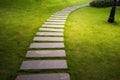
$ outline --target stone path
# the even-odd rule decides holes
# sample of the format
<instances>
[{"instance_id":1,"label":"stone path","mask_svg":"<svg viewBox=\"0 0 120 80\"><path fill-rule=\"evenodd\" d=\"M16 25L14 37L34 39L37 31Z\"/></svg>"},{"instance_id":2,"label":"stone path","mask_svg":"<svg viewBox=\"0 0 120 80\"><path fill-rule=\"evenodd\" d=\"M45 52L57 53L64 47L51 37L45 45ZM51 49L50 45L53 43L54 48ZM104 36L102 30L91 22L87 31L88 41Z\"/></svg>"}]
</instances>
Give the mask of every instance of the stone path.
<instances>
[{"instance_id":1,"label":"stone path","mask_svg":"<svg viewBox=\"0 0 120 80\"><path fill-rule=\"evenodd\" d=\"M84 4L84 5L75 6L66 8L62 10L55 13L49 17L49 18L42 26L36 34L36 35L33 40L34 42L30 44L30 49L32 50L27 51L26 58L28 60L23 61L22 66L21 64L20 70L28 71L35 70L51 70L51 71L55 69L56 70L64 70L68 68L67 63L68 62L64 59L60 59L57 57L65 58L66 56L66 54L64 48L64 25L67 18L69 14L70 13L75 10L82 7L88 6L88 4ZM37 74L39 73L27 74L21 74L17 76L16 80L70 80L70 76L69 73L63 72L65 73L57 73L51 72L53 73L45 73ZM43 60L39 59L41 58L46 58ZM54 58L58 58L56 59L54 59Z\"/></svg>"}]
</instances>

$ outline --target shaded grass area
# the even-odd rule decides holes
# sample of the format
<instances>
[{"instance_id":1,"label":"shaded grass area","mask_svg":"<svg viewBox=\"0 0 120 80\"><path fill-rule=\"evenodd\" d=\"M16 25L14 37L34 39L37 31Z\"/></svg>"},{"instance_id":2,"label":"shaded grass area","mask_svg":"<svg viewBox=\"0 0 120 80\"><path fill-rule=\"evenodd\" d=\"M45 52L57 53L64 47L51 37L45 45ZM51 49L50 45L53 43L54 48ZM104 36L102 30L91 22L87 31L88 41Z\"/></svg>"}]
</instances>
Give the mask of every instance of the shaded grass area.
<instances>
[{"instance_id":1,"label":"shaded grass area","mask_svg":"<svg viewBox=\"0 0 120 80\"><path fill-rule=\"evenodd\" d=\"M112 24L108 23L107 21L110 10L110 8L100 8L86 7L88 8L83 8L78 10L74 12L70 15L66 24L65 31L65 43L67 55L68 56L67 59L69 64L69 68L71 75L72 80L120 80L120 38L120 14L119 16L120 11L120 7L117 8L116 17L116 22Z\"/></svg>"},{"instance_id":2,"label":"shaded grass area","mask_svg":"<svg viewBox=\"0 0 120 80\"><path fill-rule=\"evenodd\" d=\"M21 63L25 58L25 54L28 49L29 49L29 45L32 41L32 39L37 31L40 26L41 28L42 23L44 23L49 16L53 13L59 10L68 6L77 5L75 4L80 4L90 1L88 0L85 1L81 0L0 0L0 80L14 80L16 76L19 69Z\"/></svg>"}]
</instances>

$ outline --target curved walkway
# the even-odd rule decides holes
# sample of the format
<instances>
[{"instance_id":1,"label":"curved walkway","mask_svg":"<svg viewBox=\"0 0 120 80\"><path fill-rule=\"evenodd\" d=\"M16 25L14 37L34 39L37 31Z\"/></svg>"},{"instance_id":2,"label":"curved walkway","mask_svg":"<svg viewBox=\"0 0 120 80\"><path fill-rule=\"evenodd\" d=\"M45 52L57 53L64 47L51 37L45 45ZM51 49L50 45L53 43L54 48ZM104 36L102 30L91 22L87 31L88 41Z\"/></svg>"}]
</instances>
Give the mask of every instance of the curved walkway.
<instances>
[{"instance_id":1,"label":"curved walkway","mask_svg":"<svg viewBox=\"0 0 120 80\"><path fill-rule=\"evenodd\" d=\"M22 66L21 64L20 70L23 70L25 73L26 71L28 72L32 70L52 70L64 70L68 68L67 63L68 62L64 59L60 59L60 58L64 58L66 57L66 54L64 48L64 25L69 14L70 13L75 10L82 7L88 6L88 4L84 4L84 5L75 6L66 8L53 14L42 26L37 33L33 40L34 42L30 44L30 49L27 53L26 58L30 60L23 61ZM17 76L16 80L70 80L70 76L69 73L56 73L52 72L54 73L43 73L37 74L39 73L25 74L21 74ZM57 60L55 59L56 57L57 59ZM52 60L47 60L50 59ZM57 57L61 57L59 58Z\"/></svg>"}]
</instances>

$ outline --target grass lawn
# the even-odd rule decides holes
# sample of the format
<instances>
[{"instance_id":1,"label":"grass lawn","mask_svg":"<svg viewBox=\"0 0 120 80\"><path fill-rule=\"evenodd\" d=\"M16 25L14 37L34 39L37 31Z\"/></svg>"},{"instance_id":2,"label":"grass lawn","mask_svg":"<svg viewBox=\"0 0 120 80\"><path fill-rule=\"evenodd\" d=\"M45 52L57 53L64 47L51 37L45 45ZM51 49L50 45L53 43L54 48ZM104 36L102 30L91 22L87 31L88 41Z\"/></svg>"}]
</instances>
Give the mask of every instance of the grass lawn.
<instances>
[{"instance_id":1,"label":"grass lawn","mask_svg":"<svg viewBox=\"0 0 120 80\"><path fill-rule=\"evenodd\" d=\"M52 0L0 0L0 80L14 80L19 70L20 65L25 58L26 51L29 49L29 45L32 41L33 38L39 27L41 27L41 26L51 14L55 12L68 6L72 6L73 5L86 3L87 2L92 0L89 0Z\"/></svg>"},{"instance_id":2,"label":"grass lawn","mask_svg":"<svg viewBox=\"0 0 120 80\"><path fill-rule=\"evenodd\" d=\"M117 8L116 17L116 22L112 24L108 23L107 21L111 8L99 8L87 7L78 10L74 12L70 15L66 24L65 31L65 46L67 54L67 58L69 65L69 72L70 70L72 80L120 80L120 14L120 7Z\"/></svg>"}]
</instances>

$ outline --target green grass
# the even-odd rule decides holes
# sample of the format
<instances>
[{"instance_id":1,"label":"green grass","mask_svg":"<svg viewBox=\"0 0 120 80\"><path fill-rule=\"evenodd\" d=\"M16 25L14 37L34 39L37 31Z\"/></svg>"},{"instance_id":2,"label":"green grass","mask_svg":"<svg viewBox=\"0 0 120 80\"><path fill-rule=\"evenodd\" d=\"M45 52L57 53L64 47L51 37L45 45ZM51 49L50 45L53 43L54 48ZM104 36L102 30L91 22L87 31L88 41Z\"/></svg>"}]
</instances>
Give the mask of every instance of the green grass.
<instances>
[{"instance_id":1,"label":"green grass","mask_svg":"<svg viewBox=\"0 0 120 80\"><path fill-rule=\"evenodd\" d=\"M120 11L120 7L117 8L116 17L116 22L112 24L108 23L107 21L109 14L111 8L100 8L86 7L88 8L83 8L78 10L74 12L70 15L66 24L65 31L65 46L67 54L67 58L69 65L69 69L71 76L72 80L120 80L120 14L119 16Z\"/></svg>"},{"instance_id":2,"label":"green grass","mask_svg":"<svg viewBox=\"0 0 120 80\"><path fill-rule=\"evenodd\" d=\"M55 12L68 6L70 6L78 4L82 4L87 2L91 0L85 0L87 1L81 0L0 0L0 80L15 80L15 76L16 77L19 70L20 65L25 58L26 51L29 49L29 45L32 41L32 39L37 31L40 26L41 28L41 26L51 14Z\"/></svg>"},{"instance_id":3,"label":"green grass","mask_svg":"<svg viewBox=\"0 0 120 80\"><path fill-rule=\"evenodd\" d=\"M110 8L96 8L86 7L88 8L83 8L76 11L71 14L68 19L65 29L65 43L67 55L67 58L69 66L69 70L65 70L69 72L70 72L72 80L119 80L120 78L120 41L120 33L119 35L120 27L120 7L117 8L116 19L116 23L112 24L107 23L107 19L110 11ZM0 80L15 80L15 78L18 74L20 65L23 60L27 60L25 58L26 51L29 49L29 45L32 41L32 39L35 35L35 34L41 26L51 14L59 10L68 6L85 3L91 0L0 0ZM52 71L48 71L40 70L40 73L45 72L51 73L50 72ZM30 73L34 72L39 73L39 71L29 71L26 73ZM64 70L59 70L60 72L64 72ZM54 72L58 72L58 70L54 70ZM21 73L25 73L27 72L21 71Z\"/></svg>"}]
</instances>

